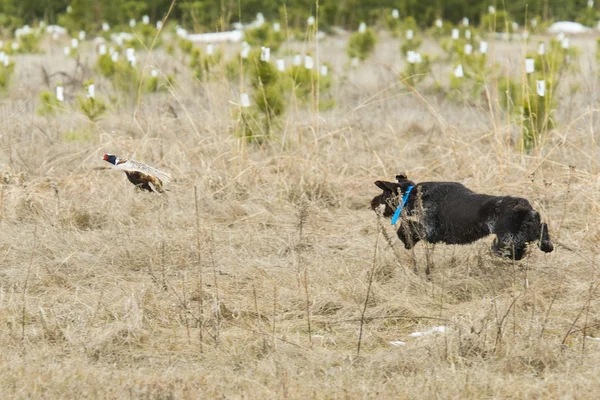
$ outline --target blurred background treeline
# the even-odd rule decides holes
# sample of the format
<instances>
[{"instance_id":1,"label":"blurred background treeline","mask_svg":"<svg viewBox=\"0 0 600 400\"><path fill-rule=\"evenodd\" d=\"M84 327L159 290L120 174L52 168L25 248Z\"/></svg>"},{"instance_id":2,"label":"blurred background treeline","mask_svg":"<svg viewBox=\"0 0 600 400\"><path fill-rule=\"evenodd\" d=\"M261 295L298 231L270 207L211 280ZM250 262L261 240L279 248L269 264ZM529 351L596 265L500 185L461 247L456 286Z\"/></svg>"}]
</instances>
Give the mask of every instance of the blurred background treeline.
<instances>
[{"instance_id":1,"label":"blurred background treeline","mask_svg":"<svg viewBox=\"0 0 600 400\"><path fill-rule=\"evenodd\" d=\"M333 26L354 30L362 21L372 26L381 23L391 10L397 9L402 17L412 16L421 27L430 26L438 17L456 24L466 16L474 24L478 24L481 18L487 11L489 6L494 6L498 11L507 12L513 20L521 24L527 19L537 18L543 21L571 20L590 25L595 22L600 3L587 0L512 0L508 1L482 0L319 0L319 28L325 30ZM145 14L156 21L163 18L171 6L171 0L127 1L113 0L0 0L0 26L4 29L11 29L24 25L44 21L49 24L59 24L75 30L83 29L90 31L98 30L104 21L113 26L126 26L130 20ZM185 28L199 32L229 30L233 22L250 22L260 11L267 20L287 21L290 27L302 28L306 25L307 17L316 13L316 0L180 0L175 3L170 16Z\"/></svg>"}]
</instances>

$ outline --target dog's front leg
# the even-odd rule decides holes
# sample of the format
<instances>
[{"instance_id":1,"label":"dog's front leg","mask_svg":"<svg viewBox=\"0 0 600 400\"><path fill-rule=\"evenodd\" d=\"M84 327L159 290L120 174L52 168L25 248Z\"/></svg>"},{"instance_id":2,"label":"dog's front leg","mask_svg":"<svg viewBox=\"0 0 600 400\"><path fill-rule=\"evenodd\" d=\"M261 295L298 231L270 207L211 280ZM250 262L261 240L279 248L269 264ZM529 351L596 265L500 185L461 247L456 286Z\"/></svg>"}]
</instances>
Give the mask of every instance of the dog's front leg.
<instances>
[{"instance_id":1,"label":"dog's front leg","mask_svg":"<svg viewBox=\"0 0 600 400\"><path fill-rule=\"evenodd\" d=\"M419 234L417 226L414 222L403 219L402 218L400 226L397 232L398 237L403 243L406 249L412 249L416 243L420 241L421 237Z\"/></svg>"}]
</instances>

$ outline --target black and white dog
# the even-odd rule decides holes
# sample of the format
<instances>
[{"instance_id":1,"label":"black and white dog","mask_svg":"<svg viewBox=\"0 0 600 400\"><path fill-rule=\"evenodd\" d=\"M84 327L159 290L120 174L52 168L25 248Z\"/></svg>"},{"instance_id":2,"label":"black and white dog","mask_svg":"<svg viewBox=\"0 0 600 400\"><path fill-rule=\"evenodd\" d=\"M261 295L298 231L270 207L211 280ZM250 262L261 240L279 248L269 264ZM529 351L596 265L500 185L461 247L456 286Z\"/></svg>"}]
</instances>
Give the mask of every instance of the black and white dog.
<instances>
[{"instance_id":1,"label":"black and white dog","mask_svg":"<svg viewBox=\"0 0 600 400\"><path fill-rule=\"evenodd\" d=\"M541 222L540 216L526 199L507 196L496 196L474 193L463 185L455 182L425 182L417 184L407 179L406 174L396 175L397 182L376 181L375 185L384 191L370 202L373 209L383 208L383 217L393 217L393 224L402 213L400 226L396 233L407 249L411 249L420 239L431 243L464 244L471 243L490 234L496 235L492 248L495 254L516 260L522 259L528 243L537 242L540 249L545 252L553 252L553 245L549 236L547 224Z\"/></svg>"}]
</instances>

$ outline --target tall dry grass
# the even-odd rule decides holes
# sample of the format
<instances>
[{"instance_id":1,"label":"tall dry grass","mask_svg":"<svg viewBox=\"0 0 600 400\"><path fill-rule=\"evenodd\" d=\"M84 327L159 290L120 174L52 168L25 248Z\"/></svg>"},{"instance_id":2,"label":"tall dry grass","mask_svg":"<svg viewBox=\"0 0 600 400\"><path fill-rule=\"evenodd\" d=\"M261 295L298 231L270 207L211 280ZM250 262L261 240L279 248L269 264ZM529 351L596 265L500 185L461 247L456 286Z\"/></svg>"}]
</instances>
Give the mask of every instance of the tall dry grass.
<instances>
[{"instance_id":1,"label":"tall dry grass","mask_svg":"<svg viewBox=\"0 0 600 400\"><path fill-rule=\"evenodd\" d=\"M422 99L400 84L396 74L402 62L394 40L383 37L373 58L359 68L346 70L345 38L331 37L319 42L319 55L334 67L336 108L317 114L314 109L290 108L281 122L278 138L262 146L249 145L235 135L232 101L237 101L237 86L221 80L206 83L196 82L180 59L155 50L149 60L178 79L170 91L121 102L100 123L92 124L75 110L49 117L37 116L37 94L44 83L40 67L73 75L74 61L64 59L59 46L49 47L48 54L16 57L18 76L0 107L0 155L2 179L0 220L0 391L3 398L202 398L590 398L597 391L600 359L597 254L599 241L598 84L592 37L573 41L582 48L581 68L562 87L558 129L549 132L542 147L527 155L518 152L518 132L487 107L454 103L424 92ZM548 221L556 249L548 255L534 249L524 261L514 263L496 258L488 251L492 237L467 246L418 245L413 253L402 249L387 221L379 222L367 204L378 192L372 181L392 178L402 170L413 180L458 180L476 191L527 197ZM136 191L119 171L96 170L105 151L134 158L170 171L174 178L167 198ZM522 63L519 43L495 44L496 61L511 53L503 68L516 70ZM107 81L97 78L98 96L118 96ZM412 338L409 333L444 325L447 332ZM84 46L82 62L88 69L94 61L93 50ZM440 64L433 69L441 78L452 69ZM435 53L437 44L427 40L423 46ZM425 267L431 269L431 280L425 279ZM76 87L66 86L68 98ZM579 81L579 90L568 90Z\"/></svg>"}]
</instances>

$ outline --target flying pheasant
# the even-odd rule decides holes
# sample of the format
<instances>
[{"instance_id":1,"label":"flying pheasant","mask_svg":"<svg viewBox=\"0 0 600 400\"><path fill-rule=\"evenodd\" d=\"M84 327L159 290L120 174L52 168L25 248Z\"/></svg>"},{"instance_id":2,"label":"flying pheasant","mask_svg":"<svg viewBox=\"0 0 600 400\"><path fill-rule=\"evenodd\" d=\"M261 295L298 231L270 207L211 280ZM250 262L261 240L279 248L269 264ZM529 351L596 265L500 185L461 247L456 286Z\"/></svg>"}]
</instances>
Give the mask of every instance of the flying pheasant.
<instances>
[{"instance_id":1,"label":"flying pheasant","mask_svg":"<svg viewBox=\"0 0 600 400\"><path fill-rule=\"evenodd\" d=\"M162 193L166 192L162 185L169 183L170 179L169 175L155 168L133 160L122 159L112 154L104 154L103 159L104 160L114 165L115 168L123 170L130 182L139 188L153 192Z\"/></svg>"}]
</instances>

